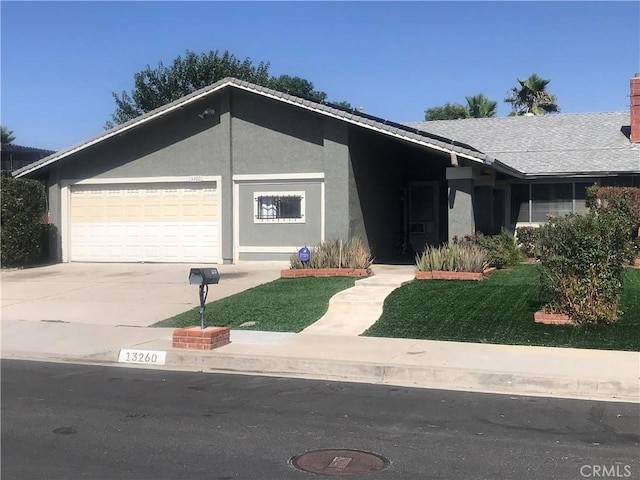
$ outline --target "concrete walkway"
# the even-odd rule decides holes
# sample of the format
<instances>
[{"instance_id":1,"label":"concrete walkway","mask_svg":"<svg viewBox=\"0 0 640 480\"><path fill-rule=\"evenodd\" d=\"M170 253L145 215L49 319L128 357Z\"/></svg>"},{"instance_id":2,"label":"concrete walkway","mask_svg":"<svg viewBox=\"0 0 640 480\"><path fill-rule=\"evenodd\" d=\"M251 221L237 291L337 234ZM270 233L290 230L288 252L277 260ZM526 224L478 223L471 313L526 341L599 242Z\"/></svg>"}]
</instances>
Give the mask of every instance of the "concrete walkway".
<instances>
[{"instance_id":1,"label":"concrete walkway","mask_svg":"<svg viewBox=\"0 0 640 480\"><path fill-rule=\"evenodd\" d=\"M373 276L355 281L355 286L338 293L330 299L328 311L318 321L303 330L300 334L358 336L377 321L382 314L384 301L391 292L405 283L412 281L414 277L414 266L374 265L372 269L374 273Z\"/></svg>"},{"instance_id":2,"label":"concrete walkway","mask_svg":"<svg viewBox=\"0 0 640 480\"><path fill-rule=\"evenodd\" d=\"M357 286L335 296L327 313L318 323L299 334L232 330L230 344L210 352L172 349L172 329L133 326L153 323L144 308L150 294L139 285L146 279L155 279L158 295L164 296L167 311L197 305L194 287L185 287L186 267L147 266L105 267L102 272L111 272L93 285L94 296L81 267L54 266L13 273L3 271L2 357L85 363L114 364L194 371L259 374L520 395L530 395L611 401L640 402L640 353L634 352L606 351L362 337L357 335L378 318L383 297L411 276L409 267L374 266L375 276L357 281ZM234 293L255 285L257 278L247 273L253 271L266 282L276 277L281 264L270 268L221 266ZM164 352L167 359L155 366L126 363L120 357L121 349L128 349ZM135 290L137 301L126 295L122 307L108 306L117 301L114 294L106 295L107 284L120 276L130 282L116 288ZM75 308L68 301L75 292L88 303L80 306L83 316L64 309L64 298L68 309ZM42 291L29 282L43 282L48 276L56 279L55 293ZM82 277L83 282L70 282L65 289L65 269ZM28 299L34 291L37 297L31 304ZM171 282L162 281L171 271Z\"/></svg>"}]
</instances>

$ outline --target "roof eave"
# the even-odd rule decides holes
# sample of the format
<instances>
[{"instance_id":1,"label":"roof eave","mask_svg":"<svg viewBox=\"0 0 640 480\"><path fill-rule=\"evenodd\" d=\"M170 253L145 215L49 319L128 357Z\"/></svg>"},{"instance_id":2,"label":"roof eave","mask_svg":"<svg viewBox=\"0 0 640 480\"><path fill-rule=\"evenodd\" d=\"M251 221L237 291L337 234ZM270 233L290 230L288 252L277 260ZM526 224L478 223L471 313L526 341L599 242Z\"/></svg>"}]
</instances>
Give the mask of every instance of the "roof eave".
<instances>
[{"instance_id":1,"label":"roof eave","mask_svg":"<svg viewBox=\"0 0 640 480\"><path fill-rule=\"evenodd\" d=\"M487 156L487 161L486 159L485 164L492 166L495 170L501 173L512 176L516 178L524 178L524 173L514 168L509 166L498 160L494 158Z\"/></svg>"},{"instance_id":2,"label":"roof eave","mask_svg":"<svg viewBox=\"0 0 640 480\"><path fill-rule=\"evenodd\" d=\"M549 178L564 178L568 177L575 178L581 178L604 177L609 176L632 175L636 175L640 174L640 170L621 170L619 171L613 170L607 171L577 171L555 172L529 172L522 174L522 178L526 179Z\"/></svg>"}]
</instances>

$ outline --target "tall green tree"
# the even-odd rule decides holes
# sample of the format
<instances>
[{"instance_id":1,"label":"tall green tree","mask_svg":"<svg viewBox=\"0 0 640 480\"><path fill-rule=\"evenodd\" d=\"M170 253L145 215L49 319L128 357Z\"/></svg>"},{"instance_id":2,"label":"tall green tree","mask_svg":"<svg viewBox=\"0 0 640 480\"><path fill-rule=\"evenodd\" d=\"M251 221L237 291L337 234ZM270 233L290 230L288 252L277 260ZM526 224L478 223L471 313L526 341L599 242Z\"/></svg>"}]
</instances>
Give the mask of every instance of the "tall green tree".
<instances>
[{"instance_id":1,"label":"tall green tree","mask_svg":"<svg viewBox=\"0 0 640 480\"><path fill-rule=\"evenodd\" d=\"M440 120L448 120L470 118L482 118L495 116L497 112L497 102L491 100L483 94L472 95L465 97L467 105L447 102L446 105L430 108L425 111L425 121Z\"/></svg>"},{"instance_id":2,"label":"tall green tree","mask_svg":"<svg viewBox=\"0 0 640 480\"><path fill-rule=\"evenodd\" d=\"M262 62L255 64L248 58L240 60L226 50L221 54L217 51L199 54L187 50L184 57L178 56L169 67L160 62L153 70L149 65L143 70L134 74L134 89L128 93L124 91L120 94L112 92L116 105L116 110L106 124L106 128L110 128L176 100L199 89L212 84L226 77L232 77L295 95L322 101L326 100L327 94L316 90L311 82L302 78L283 75L276 77L269 77L269 62Z\"/></svg>"},{"instance_id":3,"label":"tall green tree","mask_svg":"<svg viewBox=\"0 0 640 480\"><path fill-rule=\"evenodd\" d=\"M560 108L557 103L557 99L555 95L547 91L546 89L551 80L543 78L534 73L526 79L517 79L519 86L513 87L510 91L509 95L504 101L511 104L512 108L512 115L518 115L518 116L530 114L537 115L543 115L549 113L556 113L560 112Z\"/></svg>"},{"instance_id":4,"label":"tall green tree","mask_svg":"<svg viewBox=\"0 0 640 480\"><path fill-rule=\"evenodd\" d=\"M288 75L281 75L278 77L274 77L269 80L268 85L271 88L282 92L301 97L313 99L314 101L321 102L327 100L327 94L324 92L315 90L313 83L305 79L298 77L292 77Z\"/></svg>"},{"instance_id":5,"label":"tall green tree","mask_svg":"<svg viewBox=\"0 0 640 480\"><path fill-rule=\"evenodd\" d=\"M466 107L460 104L447 102L442 106L433 107L425 110L425 121L444 120L449 120L469 118L469 113Z\"/></svg>"},{"instance_id":6,"label":"tall green tree","mask_svg":"<svg viewBox=\"0 0 640 480\"><path fill-rule=\"evenodd\" d=\"M0 126L1 142L2 145L10 144L15 140L15 136L13 135L13 131L8 129L6 126Z\"/></svg>"},{"instance_id":7,"label":"tall green tree","mask_svg":"<svg viewBox=\"0 0 640 480\"><path fill-rule=\"evenodd\" d=\"M346 101L339 101L335 102L331 102L332 104L337 106L340 107L348 109L353 109L353 108L350 102Z\"/></svg>"}]
</instances>

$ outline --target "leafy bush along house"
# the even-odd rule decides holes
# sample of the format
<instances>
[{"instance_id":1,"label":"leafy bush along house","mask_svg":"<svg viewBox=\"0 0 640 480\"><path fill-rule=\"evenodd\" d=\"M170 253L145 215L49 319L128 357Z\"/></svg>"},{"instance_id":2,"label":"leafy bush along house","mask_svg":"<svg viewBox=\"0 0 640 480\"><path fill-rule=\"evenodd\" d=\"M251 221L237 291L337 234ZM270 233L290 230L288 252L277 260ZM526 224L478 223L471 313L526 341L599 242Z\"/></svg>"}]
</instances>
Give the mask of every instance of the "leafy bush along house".
<instances>
[{"instance_id":1,"label":"leafy bush along house","mask_svg":"<svg viewBox=\"0 0 640 480\"><path fill-rule=\"evenodd\" d=\"M590 185L640 185L640 75L631 80L632 113L626 112L475 119L401 124L324 103L317 103L231 78L227 78L79 144L49 156L15 172L16 176L40 179L46 183L50 217L59 229L58 259L62 261L140 261L233 263L246 260L287 260L296 249L333 239L363 238L377 262L414 261L413 252L477 231L487 234L547 220L547 216L584 210L584 189Z\"/></svg>"}]
</instances>

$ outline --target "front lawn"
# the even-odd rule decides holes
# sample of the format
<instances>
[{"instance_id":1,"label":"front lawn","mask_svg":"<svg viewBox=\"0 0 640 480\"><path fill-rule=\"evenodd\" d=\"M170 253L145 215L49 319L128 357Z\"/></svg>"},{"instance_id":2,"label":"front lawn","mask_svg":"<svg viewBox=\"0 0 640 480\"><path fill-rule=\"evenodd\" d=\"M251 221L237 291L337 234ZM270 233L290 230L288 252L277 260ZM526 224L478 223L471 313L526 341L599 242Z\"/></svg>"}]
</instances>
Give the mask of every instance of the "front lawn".
<instances>
[{"instance_id":1,"label":"front lawn","mask_svg":"<svg viewBox=\"0 0 640 480\"><path fill-rule=\"evenodd\" d=\"M330 298L340 291L354 286L356 278L344 277L308 277L295 279L279 279L208 304L205 311L205 325L229 326L235 329L240 328L250 330L285 332L298 332L322 317L327 310ZM200 325L199 306L186 312L154 324L153 327L179 327Z\"/></svg>"},{"instance_id":2,"label":"front lawn","mask_svg":"<svg viewBox=\"0 0 640 480\"><path fill-rule=\"evenodd\" d=\"M534 322L533 315L542 305L539 295L539 274L537 265L520 265L513 269L497 271L481 282L467 281L424 280L410 282L394 291L386 300L381 318L362 335L368 336L405 338L503 344L553 346L561 347L640 351L640 269L626 269L622 302L623 317L615 325L603 326L561 326L538 324Z\"/></svg>"}]
</instances>

